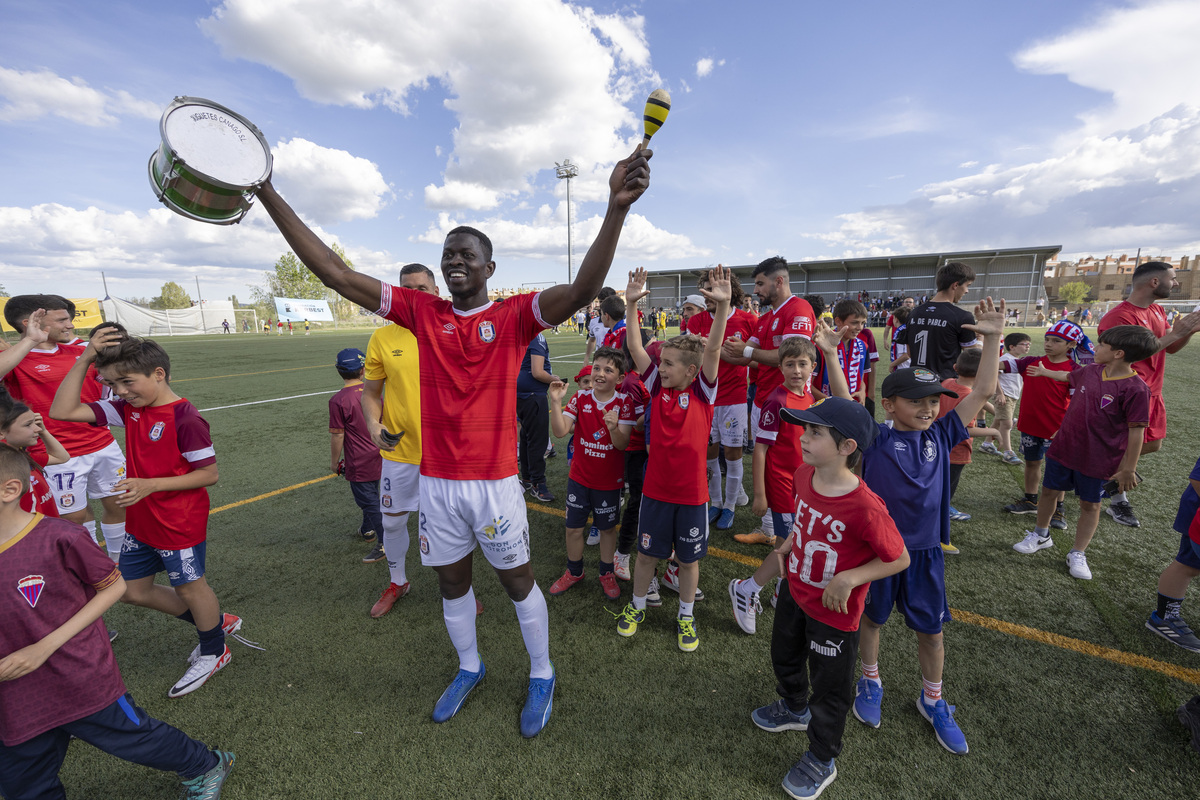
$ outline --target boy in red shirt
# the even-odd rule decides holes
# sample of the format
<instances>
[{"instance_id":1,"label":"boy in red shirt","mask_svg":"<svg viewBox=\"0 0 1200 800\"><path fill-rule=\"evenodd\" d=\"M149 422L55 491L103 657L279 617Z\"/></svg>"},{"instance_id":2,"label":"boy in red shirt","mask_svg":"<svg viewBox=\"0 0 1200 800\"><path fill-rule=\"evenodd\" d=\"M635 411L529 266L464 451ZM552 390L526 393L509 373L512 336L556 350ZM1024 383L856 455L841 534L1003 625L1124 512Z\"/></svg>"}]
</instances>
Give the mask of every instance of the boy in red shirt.
<instances>
[{"instance_id":1,"label":"boy in red shirt","mask_svg":"<svg viewBox=\"0 0 1200 800\"><path fill-rule=\"evenodd\" d=\"M177 772L184 783L184 799L216 797L234 763L234 754L211 750L178 730L147 715L125 690L101 617L127 589L119 571L77 524L24 511L19 504L29 489L27 458L12 447L0 447L0 583L18 590L0 593L0 732L0 794L12 800L67 796L58 775L72 736L133 763Z\"/></svg>"},{"instance_id":2,"label":"boy in red shirt","mask_svg":"<svg viewBox=\"0 0 1200 800\"><path fill-rule=\"evenodd\" d=\"M834 328L840 335L836 350L838 367L846 378L852 398L863 406L868 396L868 379L872 366L868 345L859 336L868 318L867 309L858 300L844 299L836 303L832 309ZM820 390L825 394L829 394L830 379L828 374L829 363L818 353L818 370Z\"/></svg>"},{"instance_id":3,"label":"boy in red shirt","mask_svg":"<svg viewBox=\"0 0 1200 800\"><path fill-rule=\"evenodd\" d=\"M215 452L207 423L192 404L174 393L170 385L170 360L163 348L151 340L124 338L116 331L97 331L59 387L51 407L51 416L58 420L124 427L129 473L115 488L123 492L116 502L127 510L127 536L118 562L128 587L121 601L158 610L196 626L199 641L184 675L168 692L168 697L177 698L197 690L232 658L224 637L241 628L240 617L222 613L215 594L204 578L209 497L206 488L218 480ZM92 364L119 398L82 404L79 399L82 382ZM171 587L154 584L155 574L166 570Z\"/></svg>"},{"instance_id":4,"label":"boy in red shirt","mask_svg":"<svg viewBox=\"0 0 1200 800\"><path fill-rule=\"evenodd\" d=\"M791 529L793 505L793 475L802 463L800 438L804 428L783 424L782 409L802 410L812 405L814 399L808 384L816 361L816 348L809 339L794 337L783 341L779 347L780 367L785 382L770 393L763 405L752 461L754 495L752 511L757 518L769 512L773 520L773 530L782 534ZM729 592L736 622L744 632L753 635L756 631L756 617L761 609L758 594L770 580L780 575L779 559L769 555L750 578L730 581ZM838 336L824 324L819 322L817 335Z\"/></svg>"},{"instance_id":5,"label":"boy in red shirt","mask_svg":"<svg viewBox=\"0 0 1200 800\"><path fill-rule=\"evenodd\" d=\"M384 526L380 504L379 486L382 470L382 457L379 449L372 439L362 410L363 378L366 361L366 354L356 348L346 348L338 352L334 366L345 385L328 402L331 443L331 471L346 478L350 485L354 499L363 514L358 533L366 543L383 538ZM408 593L410 583L396 584L396 600ZM389 611L392 604L385 602Z\"/></svg>"},{"instance_id":6,"label":"boy in red shirt","mask_svg":"<svg viewBox=\"0 0 1200 800\"><path fill-rule=\"evenodd\" d=\"M1021 448L1025 460L1024 475L1024 498L1003 507L1004 511L1016 514L1036 514L1038 509L1038 487L1041 482L1042 462L1053 438L1059 429L1070 400L1065 382L1053 380L1048 372L1068 373L1076 369L1080 360L1091 355L1091 344L1080 327L1065 319L1050 327L1045 334L1044 343L1045 355L1017 358L1014 363L1002 362L1001 371L1026 375L1017 422ZM1051 522L1052 528L1067 529L1062 507L1063 495L1056 493L1057 502ZM1030 371L1039 368L1036 375Z\"/></svg>"},{"instance_id":7,"label":"boy in red shirt","mask_svg":"<svg viewBox=\"0 0 1200 800\"><path fill-rule=\"evenodd\" d=\"M649 458L639 521L638 556L635 566L633 596L618 617L618 634L633 636L645 618L648 591L659 560L670 557L673 549L678 563L679 611L677 622L678 646L687 653L696 650L699 643L693 611L699 575L699 559L706 554L708 534L706 462L705 457L717 393L717 377L731 292L729 270L719 265L710 272L711 289L700 291L715 303L714 322L706 343L692 333L670 339L662 346L660 364L656 367L637 336L627 338L630 355L650 394ZM631 273L625 299L631 304L645 296L646 271L640 268Z\"/></svg>"},{"instance_id":8,"label":"boy in red shirt","mask_svg":"<svg viewBox=\"0 0 1200 800\"><path fill-rule=\"evenodd\" d=\"M43 470L49 465L64 463L70 455L45 427L41 415L30 410L28 406L5 395L0 395L0 442L5 443L26 455L31 467L29 479L30 489L28 494L21 499L20 507L23 511L43 514L49 517L59 516L52 492Z\"/></svg>"},{"instance_id":9,"label":"boy in red shirt","mask_svg":"<svg viewBox=\"0 0 1200 800\"><path fill-rule=\"evenodd\" d=\"M590 514L600 534L599 581L606 597L613 600L620 596L613 565L616 546L616 529L625 469L624 453L635 419L633 408L626 396L617 390L624 377L624 357L619 350L604 345L594 352L591 376L593 388L574 394L565 410L561 406L567 390L566 382L554 381L549 388L551 430L557 439L576 433L579 458L571 460L567 486L566 509L566 536L567 570L548 590L552 596L560 595L583 579L584 528Z\"/></svg>"},{"instance_id":10,"label":"boy in red shirt","mask_svg":"<svg viewBox=\"0 0 1200 800\"><path fill-rule=\"evenodd\" d=\"M794 523L783 546L776 551L781 562L786 557L787 590L780 593L772 634L771 657L780 699L751 713L751 719L759 728L772 732L807 730L810 748L784 777L783 788L792 797L814 798L837 777L834 759L840 754L845 723L854 698L852 683L857 660L860 621L869 582L900 573L911 563L904 541L884 504L852 470L861 462L863 450L874 440L878 427L869 413L854 401L832 396L806 409L783 408L780 413L787 422L805 426L801 439L804 459L794 474Z\"/></svg>"},{"instance_id":11,"label":"boy in red shirt","mask_svg":"<svg viewBox=\"0 0 1200 800\"><path fill-rule=\"evenodd\" d=\"M628 352L627 340L622 347L626 374L619 390L627 396L632 407L635 420L624 452L625 468L625 484L628 494L618 532L616 552L614 556L615 574L619 580L630 581L632 577L629 562L636 536L646 467L648 456L645 438L645 416L649 395L644 384L634 368ZM634 333L642 336L643 347L650 341L649 330L641 329Z\"/></svg>"},{"instance_id":12,"label":"boy in red shirt","mask_svg":"<svg viewBox=\"0 0 1200 800\"><path fill-rule=\"evenodd\" d=\"M1048 527L1054 508L1053 491L1074 490L1080 500L1080 513L1073 548L1068 552L1067 562L1071 576L1085 581L1093 578L1084 553L1098 526L1102 490L1115 495L1105 484L1116 484L1116 491L1125 492L1139 483L1136 470L1151 412L1151 391L1131 365L1152 356L1158 349L1155 334L1140 326L1129 325L1112 327L1101 334L1094 363L1069 373L1036 368L1027 373L1033 376L1043 375L1066 383L1072 396L1061 427L1046 455L1045 490L1038 504L1037 524L1013 549L1028 555L1053 546Z\"/></svg>"}]
</instances>

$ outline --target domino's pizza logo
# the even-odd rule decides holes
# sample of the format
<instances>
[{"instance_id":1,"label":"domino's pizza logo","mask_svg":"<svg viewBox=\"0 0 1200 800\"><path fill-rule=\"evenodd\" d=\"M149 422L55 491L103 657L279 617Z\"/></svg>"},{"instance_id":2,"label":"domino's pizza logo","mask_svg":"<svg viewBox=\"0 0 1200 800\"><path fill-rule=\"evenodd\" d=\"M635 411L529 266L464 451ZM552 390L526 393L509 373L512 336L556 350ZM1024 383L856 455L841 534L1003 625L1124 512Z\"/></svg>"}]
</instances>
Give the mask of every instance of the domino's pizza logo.
<instances>
[{"instance_id":1,"label":"domino's pizza logo","mask_svg":"<svg viewBox=\"0 0 1200 800\"><path fill-rule=\"evenodd\" d=\"M484 320L486 321L481 322L478 328L479 338L486 343L490 343L494 341L496 337L495 327L491 321Z\"/></svg>"},{"instance_id":2,"label":"domino's pizza logo","mask_svg":"<svg viewBox=\"0 0 1200 800\"><path fill-rule=\"evenodd\" d=\"M600 430L595 430L592 435L594 440L598 442L603 438L604 431Z\"/></svg>"},{"instance_id":3,"label":"domino's pizza logo","mask_svg":"<svg viewBox=\"0 0 1200 800\"><path fill-rule=\"evenodd\" d=\"M29 604L31 608L35 608L41 593L45 585L45 581L42 575L29 575L19 580L17 589Z\"/></svg>"},{"instance_id":4,"label":"domino's pizza logo","mask_svg":"<svg viewBox=\"0 0 1200 800\"><path fill-rule=\"evenodd\" d=\"M149 434L150 440L156 442L161 439L165 428L165 423L161 421L154 424Z\"/></svg>"}]
</instances>

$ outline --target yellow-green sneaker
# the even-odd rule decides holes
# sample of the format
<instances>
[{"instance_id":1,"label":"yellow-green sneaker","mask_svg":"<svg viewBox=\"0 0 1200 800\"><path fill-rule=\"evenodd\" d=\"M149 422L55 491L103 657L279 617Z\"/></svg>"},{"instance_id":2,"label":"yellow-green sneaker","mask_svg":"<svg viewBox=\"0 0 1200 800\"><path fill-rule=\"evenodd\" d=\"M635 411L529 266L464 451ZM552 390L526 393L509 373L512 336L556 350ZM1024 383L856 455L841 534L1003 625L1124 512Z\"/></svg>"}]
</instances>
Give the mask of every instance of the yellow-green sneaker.
<instances>
[{"instance_id":1,"label":"yellow-green sneaker","mask_svg":"<svg viewBox=\"0 0 1200 800\"><path fill-rule=\"evenodd\" d=\"M699 643L699 638L695 626L695 621L693 616L685 616L677 618L678 642L679 647L682 651L689 652L695 651L698 647Z\"/></svg>"},{"instance_id":2,"label":"yellow-green sneaker","mask_svg":"<svg viewBox=\"0 0 1200 800\"><path fill-rule=\"evenodd\" d=\"M633 636L636 632L639 624L645 620L645 609L636 609L628 602L618 617L617 631L621 636L628 637Z\"/></svg>"}]
</instances>

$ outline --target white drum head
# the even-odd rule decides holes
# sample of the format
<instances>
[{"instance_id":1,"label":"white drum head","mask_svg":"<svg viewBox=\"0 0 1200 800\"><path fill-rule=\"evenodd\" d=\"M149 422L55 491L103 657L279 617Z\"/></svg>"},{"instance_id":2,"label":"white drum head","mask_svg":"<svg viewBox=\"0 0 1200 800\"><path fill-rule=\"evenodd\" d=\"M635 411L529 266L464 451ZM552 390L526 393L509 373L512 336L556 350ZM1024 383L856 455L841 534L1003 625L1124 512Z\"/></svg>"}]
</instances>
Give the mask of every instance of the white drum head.
<instances>
[{"instance_id":1,"label":"white drum head","mask_svg":"<svg viewBox=\"0 0 1200 800\"><path fill-rule=\"evenodd\" d=\"M257 130L243 118L223 108L191 103L187 103L170 110L162 123L164 139L172 151L192 170L227 184L249 187L266 179L269 165L269 153Z\"/></svg>"}]
</instances>

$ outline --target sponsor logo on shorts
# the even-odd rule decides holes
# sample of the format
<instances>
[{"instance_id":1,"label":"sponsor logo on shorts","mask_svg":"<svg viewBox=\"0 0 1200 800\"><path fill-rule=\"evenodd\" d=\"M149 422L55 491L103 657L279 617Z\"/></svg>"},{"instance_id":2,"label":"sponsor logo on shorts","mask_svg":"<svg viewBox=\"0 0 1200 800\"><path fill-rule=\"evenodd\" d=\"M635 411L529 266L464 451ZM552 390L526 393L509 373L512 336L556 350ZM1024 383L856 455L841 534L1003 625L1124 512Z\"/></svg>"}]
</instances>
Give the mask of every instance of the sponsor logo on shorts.
<instances>
[{"instance_id":1,"label":"sponsor logo on shorts","mask_svg":"<svg viewBox=\"0 0 1200 800\"><path fill-rule=\"evenodd\" d=\"M381 506L385 508L392 508L392 499L390 494L385 494L381 496ZM424 519L422 516L422 527L424 524Z\"/></svg>"},{"instance_id":2,"label":"sponsor logo on shorts","mask_svg":"<svg viewBox=\"0 0 1200 800\"><path fill-rule=\"evenodd\" d=\"M196 559L192 557L181 559L181 567L185 581L190 582L198 580L200 576L197 570L195 563Z\"/></svg>"},{"instance_id":3,"label":"sponsor logo on shorts","mask_svg":"<svg viewBox=\"0 0 1200 800\"><path fill-rule=\"evenodd\" d=\"M161 438L165 427L165 423L160 421L154 424L149 434L150 441L159 441Z\"/></svg>"},{"instance_id":4,"label":"sponsor logo on shorts","mask_svg":"<svg viewBox=\"0 0 1200 800\"><path fill-rule=\"evenodd\" d=\"M496 337L495 327L491 321L485 321L481 322L478 328L479 338L486 343L490 343L494 341Z\"/></svg>"},{"instance_id":5,"label":"sponsor logo on shorts","mask_svg":"<svg viewBox=\"0 0 1200 800\"><path fill-rule=\"evenodd\" d=\"M678 401L680 407L685 410L689 407L690 397L688 394L680 394Z\"/></svg>"},{"instance_id":6,"label":"sponsor logo on shorts","mask_svg":"<svg viewBox=\"0 0 1200 800\"><path fill-rule=\"evenodd\" d=\"M420 552L425 555L429 555L430 549L428 538L423 532L419 536L419 542ZM424 524L424 520L422 515L422 527Z\"/></svg>"},{"instance_id":7,"label":"sponsor logo on shorts","mask_svg":"<svg viewBox=\"0 0 1200 800\"><path fill-rule=\"evenodd\" d=\"M641 536L641 547L644 549L649 549L651 542L651 535L648 533L643 533Z\"/></svg>"},{"instance_id":8,"label":"sponsor logo on shorts","mask_svg":"<svg viewBox=\"0 0 1200 800\"><path fill-rule=\"evenodd\" d=\"M821 645L814 641L810 641L810 649L819 654L829 657L835 657L840 655L843 642L839 642L835 643L827 639L825 645Z\"/></svg>"},{"instance_id":9,"label":"sponsor logo on shorts","mask_svg":"<svg viewBox=\"0 0 1200 800\"><path fill-rule=\"evenodd\" d=\"M574 494L569 494L567 499L571 502L576 502L578 497Z\"/></svg>"},{"instance_id":10,"label":"sponsor logo on shorts","mask_svg":"<svg viewBox=\"0 0 1200 800\"><path fill-rule=\"evenodd\" d=\"M29 604L31 608L35 608L41 593L45 585L45 581L42 575L29 575L17 581L17 589Z\"/></svg>"},{"instance_id":11,"label":"sponsor logo on shorts","mask_svg":"<svg viewBox=\"0 0 1200 800\"><path fill-rule=\"evenodd\" d=\"M497 535L502 535L506 534L511 526L511 522L501 516L497 518L493 518L492 523L483 527L483 533L489 541L494 541Z\"/></svg>"},{"instance_id":12,"label":"sponsor logo on shorts","mask_svg":"<svg viewBox=\"0 0 1200 800\"><path fill-rule=\"evenodd\" d=\"M511 554L504 556L502 560L505 563L511 563L516 560L521 556L516 553L511 553Z\"/></svg>"},{"instance_id":13,"label":"sponsor logo on shorts","mask_svg":"<svg viewBox=\"0 0 1200 800\"><path fill-rule=\"evenodd\" d=\"M58 499L58 505L63 508L67 508L72 506L76 503L72 493L65 493Z\"/></svg>"},{"instance_id":14,"label":"sponsor logo on shorts","mask_svg":"<svg viewBox=\"0 0 1200 800\"><path fill-rule=\"evenodd\" d=\"M121 466L117 468L116 473L118 481L124 479L126 475L126 467L123 463Z\"/></svg>"}]
</instances>

